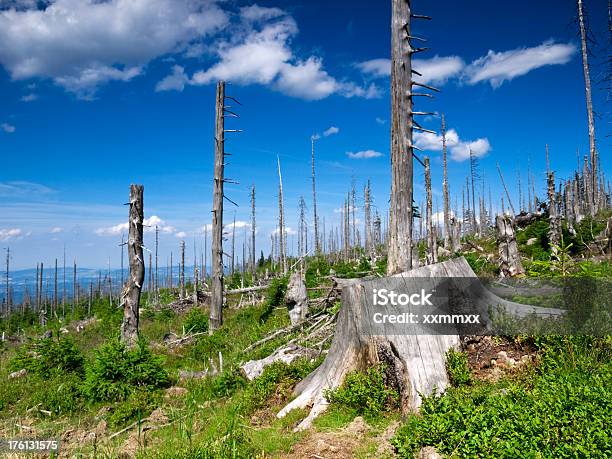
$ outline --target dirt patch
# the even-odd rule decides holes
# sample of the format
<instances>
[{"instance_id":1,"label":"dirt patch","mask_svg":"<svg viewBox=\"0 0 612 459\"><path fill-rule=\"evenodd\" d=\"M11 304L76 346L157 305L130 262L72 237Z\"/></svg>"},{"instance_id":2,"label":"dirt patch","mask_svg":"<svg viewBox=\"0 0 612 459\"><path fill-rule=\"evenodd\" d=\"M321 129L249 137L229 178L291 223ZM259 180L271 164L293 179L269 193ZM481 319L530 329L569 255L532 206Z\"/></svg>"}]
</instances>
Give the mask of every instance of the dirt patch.
<instances>
[{"instance_id":1,"label":"dirt patch","mask_svg":"<svg viewBox=\"0 0 612 459\"><path fill-rule=\"evenodd\" d=\"M535 346L529 342L512 341L502 337L480 336L468 336L462 338L462 344L463 350L468 354L468 364L472 373L477 379L491 381L495 381L504 374L518 369L525 364L535 361L537 352Z\"/></svg>"}]
</instances>

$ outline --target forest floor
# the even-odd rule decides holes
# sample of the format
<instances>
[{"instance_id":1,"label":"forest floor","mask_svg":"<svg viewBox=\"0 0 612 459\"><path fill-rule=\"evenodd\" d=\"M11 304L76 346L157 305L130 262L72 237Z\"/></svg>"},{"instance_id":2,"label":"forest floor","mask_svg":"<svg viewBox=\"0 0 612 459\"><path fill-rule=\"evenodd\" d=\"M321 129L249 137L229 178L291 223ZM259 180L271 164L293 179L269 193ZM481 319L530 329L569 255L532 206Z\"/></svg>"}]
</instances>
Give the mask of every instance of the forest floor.
<instances>
[{"instance_id":1,"label":"forest floor","mask_svg":"<svg viewBox=\"0 0 612 459\"><path fill-rule=\"evenodd\" d=\"M169 306L176 300L176 292L163 291L158 303L144 296L141 316L142 346L132 352L120 346L117 339L122 312L101 298L91 307L96 319L87 319L78 307L71 321L55 322L44 329L37 325L35 317L24 316L0 349L0 438L61 438L60 457L217 458L373 458L414 457L424 446L431 446L447 457L612 457L612 436L607 426L612 408L612 342L610 336L538 337L462 337L462 351L449 356L448 373L453 384L444 394L425 398L420 414L402 418L376 372L352 375L330 406L306 433L293 430L308 412L297 409L281 420L275 416L291 399L294 386L322 362L331 340L322 342L314 359L300 359L289 365L280 363L269 366L260 377L248 382L238 369L247 360L264 358L288 342L308 335L311 322L253 347L276 330L288 328L289 320L283 300L287 280L277 280L254 301L248 296L230 298L223 328L209 335L206 304ZM357 277L367 269L384 272L384 265L369 266L367 261L329 263L310 259L306 279L315 313L332 317L339 307L337 299L326 305L323 300L330 288L329 275ZM558 260L553 259L547 246L526 243L546 230L537 222L517 235L529 277L559 277ZM495 241L490 237L471 240L462 254L481 276L495 276ZM612 280L611 263L585 254L570 253L571 273ZM52 338L41 338L47 328L53 331Z\"/></svg>"}]
</instances>

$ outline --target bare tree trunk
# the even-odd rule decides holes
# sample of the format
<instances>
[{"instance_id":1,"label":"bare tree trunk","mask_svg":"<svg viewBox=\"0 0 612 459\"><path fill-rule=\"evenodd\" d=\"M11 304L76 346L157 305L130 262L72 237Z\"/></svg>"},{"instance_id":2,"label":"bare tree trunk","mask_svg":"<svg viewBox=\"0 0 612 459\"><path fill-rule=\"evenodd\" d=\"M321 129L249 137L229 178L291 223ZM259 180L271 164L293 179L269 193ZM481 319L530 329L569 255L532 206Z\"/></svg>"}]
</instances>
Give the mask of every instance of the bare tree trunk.
<instances>
[{"instance_id":1,"label":"bare tree trunk","mask_svg":"<svg viewBox=\"0 0 612 459\"><path fill-rule=\"evenodd\" d=\"M10 278L10 248L7 248L6 251L6 301L5 299L6 306L6 310L4 315L8 318L11 310L10 297L10 285L11 287Z\"/></svg>"},{"instance_id":2,"label":"bare tree trunk","mask_svg":"<svg viewBox=\"0 0 612 459\"><path fill-rule=\"evenodd\" d=\"M224 144L225 140L224 121L225 82L221 81L217 83L216 100L216 121L215 144L214 184L213 201L212 244L212 268L211 291L211 305L209 323L211 334L222 325L223 319L222 311L223 305L223 293L224 285L222 235L223 231L224 167Z\"/></svg>"},{"instance_id":3,"label":"bare tree trunk","mask_svg":"<svg viewBox=\"0 0 612 459\"><path fill-rule=\"evenodd\" d=\"M77 272L77 268L76 259L74 259L73 266L73 294L72 309L72 313L73 315L75 311L75 307L79 304L78 291Z\"/></svg>"},{"instance_id":4,"label":"bare tree trunk","mask_svg":"<svg viewBox=\"0 0 612 459\"><path fill-rule=\"evenodd\" d=\"M131 185L130 192L128 246L129 272L128 280L123 290L121 298L121 305L124 310L124 316L121 328L121 339L123 343L130 347L135 345L138 339L139 309L141 291L145 276L145 267L143 255L143 229L144 209L143 194L144 188L140 185Z\"/></svg>"},{"instance_id":5,"label":"bare tree trunk","mask_svg":"<svg viewBox=\"0 0 612 459\"><path fill-rule=\"evenodd\" d=\"M235 271L235 258L236 260L235 251L235 240L236 218L236 213L234 212L233 220L232 233L231 254L231 259L230 272L232 276L234 275Z\"/></svg>"},{"instance_id":6,"label":"bare tree trunk","mask_svg":"<svg viewBox=\"0 0 612 459\"><path fill-rule=\"evenodd\" d=\"M432 190L430 165L430 161L429 157L425 157L424 161L425 163L425 178L426 200L426 213L427 235L427 245L428 251L427 260L428 264L437 263L438 259L437 254L437 238L434 229L432 218Z\"/></svg>"},{"instance_id":7,"label":"bare tree trunk","mask_svg":"<svg viewBox=\"0 0 612 459\"><path fill-rule=\"evenodd\" d=\"M598 161L595 140L595 130L591 90L590 72L588 60L587 37L587 33L585 23L583 7L583 0L577 0L579 25L581 38L581 49L583 65L583 71L585 83L585 94L588 122L590 153L591 177L590 188L592 192L592 196L590 196L590 204L592 216L596 212L594 197L596 195L598 171Z\"/></svg>"},{"instance_id":8,"label":"bare tree trunk","mask_svg":"<svg viewBox=\"0 0 612 459\"><path fill-rule=\"evenodd\" d=\"M499 163L496 164L498 170L503 187L510 207L513 214L514 215L516 215L516 213L513 205L507 188L504 179Z\"/></svg>"},{"instance_id":9,"label":"bare tree trunk","mask_svg":"<svg viewBox=\"0 0 612 459\"><path fill-rule=\"evenodd\" d=\"M446 134L445 117L443 113L442 116L441 129L443 153L443 188L444 210L444 247L450 250L451 244L450 210L450 201L448 183L447 154Z\"/></svg>"},{"instance_id":10,"label":"bare tree trunk","mask_svg":"<svg viewBox=\"0 0 612 459\"><path fill-rule=\"evenodd\" d=\"M64 245L63 256L63 270L62 275L63 277L62 282L63 280L62 291L62 318L65 318L66 306L66 292L67 294L66 287L66 250Z\"/></svg>"},{"instance_id":11,"label":"bare tree trunk","mask_svg":"<svg viewBox=\"0 0 612 459\"><path fill-rule=\"evenodd\" d=\"M53 306L52 314L53 318L57 316L58 302L58 261L56 257L55 261L54 280ZM7 306L8 304L8 297L7 299Z\"/></svg>"},{"instance_id":12,"label":"bare tree trunk","mask_svg":"<svg viewBox=\"0 0 612 459\"><path fill-rule=\"evenodd\" d=\"M315 251L317 255L321 252L319 233L318 222L317 208L316 189L315 161L315 143L316 139L315 136L311 136L312 150L312 181L313 203L314 234L315 244Z\"/></svg>"},{"instance_id":13,"label":"bare tree trunk","mask_svg":"<svg viewBox=\"0 0 612 459\"><path fill-rule=\"evenodd\" d=\"M283 189L281 168L280 164L280 160L277 156L278 171L279 181L279 196L278 194L279 202L279 252L280 258L279 260L283 274L287 274L288 268L287 264L286 243L285 223L284 218L284 210Z\"/></svg>"},{"instance_id":14,"label":"bare tree trunk","mask_svg":"<svg viewBox=\"0 0 612 459\"><path fill-rule=\"evenodd\" d=\"M548 235L550 243L558 246L561 242L561 222L558 215L556 197L554 172L550 171L547 175L548 202L549 212L549 230Z\"/></svg>"},{"instance_id":15,"label":"bare tree trunk","mask_svg":"<svg viewBox=\"0 0 612 459\"><path fill-rule=\"evenodd\" d=\"M523 274L524 270L521 262L514 229L513 220L511 217L504 215L498 215L496 218L497 239L499 252L499 257L500 275L503 277L512 277L518 275Z\"/></svg>"},{"instance_id":16,"label":"bare tree trunk","mask_svg":"<svg viewBox=\"0 0 612 459\"><path fill-rule=\"evenodd\" d=\"M413 50L410 44L410 29L411 9L407 0L392 0L392 15L391 28L392 44L391 96L392 114L391 139L391 190L388 253L387 274L394 274L409 270L412 264L413 171L412 120L413 112L412 108L413 102L412 62L411 62Z\"/></svg>"},{"instance_id":17,"label":"bare tree trunk","mask_svg":"<svg viewBox=\"0 0 612 459\"><path fill-rule=\"evenodd\" d=\"M180 298L182 299L186 297L185 284L186 284L185 279L185 242L181 240L180 246L181 256L181 260L179 276L179 281L180 285L179 294Z\"/></svg>"},{"instance_id":18,"label":"bare tree trunk","mask_svg":"<svg viewBox=\"0 0 612 459\"><path fill-rule=\"evenodd\" d=\"M365 245L366 255L373 258L374 252L373 247L372 232L371 209L371 199L370 180L368 180L364 190L364 202L365 236Z\"/></svg>"},{"instance_id":19,"label":"bare tree trunk","mask_svg":"<svg viewBox=\"0 0 612 459\"><path fill-rule=\"evenodd\" d=\"M160 301L159 300L159 273L158 269L159 255L159 228L156 224L155 231L155 262L154 283L154 287L156 302Z\"/></svg>"},{"instance_id":20,"label":"bare tree trunk","mask_svg":"<svg viewBox=\"0 0 612 459\"><path fill-rule=\"evenodd\" d=\"M257 264L256 255L256 223L255 200L255 187L253 184L251 192L251 263L252 281L254 285L256 278L256 262Z\"/></svg>"}]
</instances>

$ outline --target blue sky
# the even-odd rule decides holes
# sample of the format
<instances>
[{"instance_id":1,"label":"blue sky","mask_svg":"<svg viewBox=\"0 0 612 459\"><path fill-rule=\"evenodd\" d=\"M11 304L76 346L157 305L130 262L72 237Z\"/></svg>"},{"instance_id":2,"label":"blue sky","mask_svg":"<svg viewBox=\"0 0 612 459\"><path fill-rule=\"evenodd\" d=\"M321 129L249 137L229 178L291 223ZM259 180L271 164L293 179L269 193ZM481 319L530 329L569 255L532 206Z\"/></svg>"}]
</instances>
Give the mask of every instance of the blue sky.
<instances>
[{"instance_id":1,"label":"blue sky","mask_svg":"<svg viewBox=\"0 0 612 459\"><path fill-rule=\"evenodd\" d=\"M241 206L226 205L225 221L248 221L248 189L254 183L257 189L258 247L267 251L276 220L277 189L276 156L281 160L289 228L296 229L298 198L303 194L310 207L310 137L317 133L318 190L320 213L329 229L339 218L338 210L353 180L361 194L365 181L371 178L375 203L382 214L389 194L389 80L388 76L390 1L296 1L114 0L99 2L88 0L0 0L0 246L11 246L14 267L25 268L60 257L65 244L69 259L76 257L80 266L95 267L120 264L118 243L127 215L126 203L130 182L145 184L145 216L162 227L162 260L185 239L191 255L194 236L201 247L201 227L210 222L214 113L214 82L221 77L232 83L227 92L241 100L240 119L227 122L245 133L233 135L226 148L233 154L225 174L241 183L228 186L228 195ZM432 21L414 23L413 34L427 38L430 51L421 54L416 65L427 82L443 90L433 101L419 101L419 109L446 114L452 157L449 168L451 192L461 201L460 189L469 168L464 156L470 147L479 155L483 175L496 203L502 191L494 164L499 161L516 198L517 168L525 184L528 160L542 190L544 166L544 144L549 143L553 167L562 178L576 165L576 151L586 154L588 146L583 80L573 1L500 2L476 1L413 2L414 11L434 16ZM592 68L594 105L598 113L598 144L605 170L609 170L610 130L606 90L598 82L606 72L607 1L586 0L594 37ZM414 140L432 157L434 189L441 210L441 171L439 139L423 134ZM416 201L422 199L422 169L415 163ZM440 118L436 115L422 121L426 127L439 131ZM151 233L146 233L147 245L152 246Z\"/></svg>"}]
</instances>

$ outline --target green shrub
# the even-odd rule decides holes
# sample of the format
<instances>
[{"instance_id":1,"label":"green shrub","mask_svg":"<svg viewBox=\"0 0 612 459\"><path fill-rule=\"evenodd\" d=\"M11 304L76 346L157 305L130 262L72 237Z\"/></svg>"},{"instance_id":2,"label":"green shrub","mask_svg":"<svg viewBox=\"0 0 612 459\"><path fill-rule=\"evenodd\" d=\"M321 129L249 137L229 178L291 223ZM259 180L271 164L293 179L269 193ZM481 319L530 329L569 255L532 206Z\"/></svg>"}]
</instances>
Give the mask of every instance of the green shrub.
<instances>
[{"instance_id":1,"label":"green shrub","mask_svg":"<svg viewBox=\"0 0 612 459\"><path fill-rule=\"evenodd\" d=\"M467 353L456 351L453 347L446 353L446 367L450 382L453 386L457 387L463 385L471 384L472 378L468 364Z\"/></svg>"},{"instance_id":2,"label":"green shrub","mask_svg":"<svg viewBox=\"0 0 612 459\"><path fill-rule=\"evenodd\" d=\"M319 257L321 258L315 258L309 261L305 275L305 283L308 288L313 288L318 286L320 282L320 277L329 275L330 266L329 265L325 258Z\"/></svg>"},{"instance_id":3,"label":"green shrub","mask_svg":"<svg viewBox=\"0 0 612 459\"><path fill-rule=\"evenodd\" d=\"M142 390L136 390L125 400L116 404L111 410L107 418L108 424L112 427L120 428L126 425L131 421L145 418L150 414L161 401L161 397L159 393Z\"/></svg>"},{"instance_id":4,"label":"green shrub","mask_svg":"<svg viewBox=\"0 0 612 459\"><path fill-rule=\"evenodd\" d=\"M77 374L68 372L63 374L57 373L52 377L41 381L30 386L31 392L31 396L30 403L35 406L38 405L41 409L49 411L56 415L64 415L73 413L82 408L84 404L84 399L81 388L82 380L81 376Z\"/></svg>"},{"instance_id":5,"label":"green shrub","mask_svg":"<svg viewBox=\"0 0 612 459\"><path fill-rule=\"evenodd\" d=\"M152 390L168 386L170 382L169 375L163 367L161 358L152 354L144 342L140 341L134 349L127 349L120 341L113 339L100 347L95 353L93 360L86 368L86 375L83 387L84 392L90 401L111 401L124 400L137 389Z\"/></svg>"},{"instance_id":6,"label":"green shrub","mask_svg":"<svg viewBox=\"0 0 612 459\"><path fill-rule=\"evenodd\" d=\"M259 322L264 323L269 318L275 308L281 306L283 303L288 284L288 279L285 277L280 277L272 280L266 292L265 302L259 317Z\"/></svg>"},{"instance_id":7,"label":"green shrub","mask_svg":"<svg viewBox=\"0 0 612 459\"><path fill-rule=\"evenodd\" d=\"M611 349L609 340L584 337L541 337L534 340L541 350L542 363L526 380L502 380L496 384L477 384L448 389L442 397L435 394L424 398L418 415L411 415L398 431L392 441L400 457L411 458L423 446L433 446L443 455L450 457L541 458L578 457L609 457L612 433L608 427L612 396L612 376Z\"/></svg>"},{"instance_id":8,"label":"green shrub","mask_svg":"<svg viewBox=\"0 0 612 459\"><path fill-rule=\"evenodd\" d=\"M332 391L327 391L325 395L328 401L333 404L343 405L353 409L359 414L375 417L386 411L396 408L398 404L399 398L397 392L386 386L384 366L381 365L369 368L366 372L352 372L348 374L342 386Z\"/></svg>"},{"instance_id":9,"label":"green shrub","mask_svg":"<svg viewBox=\"0 0 612 459\"><path fill-rule=\"evenodd\" d=\"M60 336L56 339L52 338L41 339L20 347L15 355L9 364L10 371L17 371L24 368L30 373L42 377L49 377L53 374L58 373L83 373L84 358L82 354L71 337L67 336Z\"/></svg>"},{"instance_id":10,"label":"green shrub","mask_svg":"<svg viewBox=\"0 0 612 459\"><path fill-rule=\"evenodd\" d=\"M527 257L533 260L549 260L549 242L548 237L549 225L548 221L544 219L540 219L533 222L523 229L518 231L516 235L517 241L520 247L520 251ZM535 238L535 242L530 245L526 245L529 240Z\"/></svg>"},{"instance_id":11,"label":"green shrub","mask_svg":"<svg viewBox=\"0 0 612 459\"><path fill-rule=\"evenodd\" d=\"M242 376L237 368L225 371L224 371L224 372L213 379L211 389L213 397L218 398L231 396L240 388L245 386L246 381Z\"/></svg>"},{"instance_id":12,"label":"green shrub","mask_svg":"<svg viewBox=\"0 0 612 459\"><path fill-rule=\"evenodd\" d=\"M201 308L195 308L191 309L187 314L183 325L186 333L206 333L209 328L208 317Z\"/></svg>"},{"instance_id":13,"label":"green shrub","mask_svg":"<svg viewBox=\"0 0 612 459\"><path fill-rule=\"evenodd\" d=\"M498 272L498 268L485 257L475 253L470 252L468 253L462 254L474 272L478 275L482 275L487 273L494 274Z\"/></svg>"}]
</instances>

